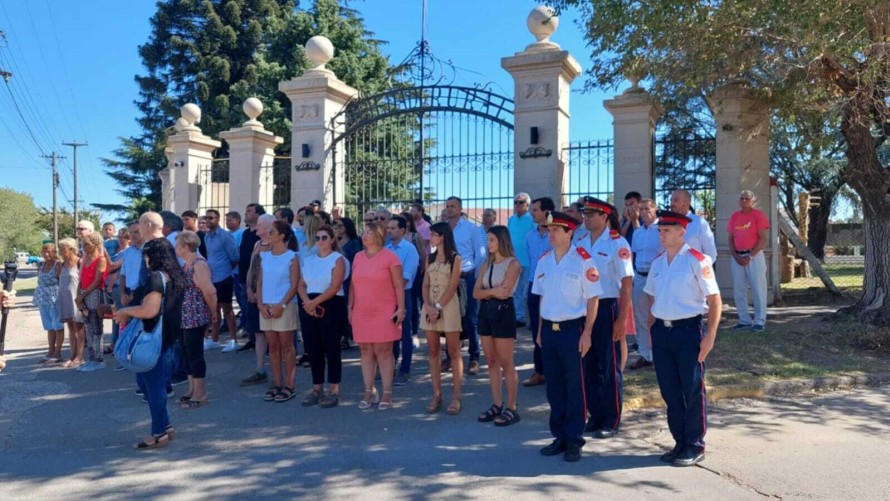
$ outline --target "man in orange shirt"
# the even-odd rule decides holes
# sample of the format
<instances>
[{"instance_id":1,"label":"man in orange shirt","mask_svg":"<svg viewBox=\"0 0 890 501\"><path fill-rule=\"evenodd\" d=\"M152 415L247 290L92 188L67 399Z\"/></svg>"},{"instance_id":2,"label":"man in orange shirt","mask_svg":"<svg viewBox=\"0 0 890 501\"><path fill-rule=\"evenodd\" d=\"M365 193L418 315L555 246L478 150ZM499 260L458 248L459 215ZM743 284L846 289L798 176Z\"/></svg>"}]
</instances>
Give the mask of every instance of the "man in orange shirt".
<instances>
[{"instance_id":1,"label":"man in orange shirt","mask_svg":"<svg viewBox=\"0 0 890 501\"><path fill-rule=\"evenodd\" d=\"M750 190L743 190L739 198L740 210L731 215L727 228L729 235L729 247L733 257L732 269L734 300L738 312L739 322L732 330L740 330L752 328L756 331L765 330L767 293L766 261L763 252L768 240L769 220L762 211L754 208L755 196ZM752 290L754 309L753 323L749 312L747 292L748 286Z\"/></svg>"}]
</instances>

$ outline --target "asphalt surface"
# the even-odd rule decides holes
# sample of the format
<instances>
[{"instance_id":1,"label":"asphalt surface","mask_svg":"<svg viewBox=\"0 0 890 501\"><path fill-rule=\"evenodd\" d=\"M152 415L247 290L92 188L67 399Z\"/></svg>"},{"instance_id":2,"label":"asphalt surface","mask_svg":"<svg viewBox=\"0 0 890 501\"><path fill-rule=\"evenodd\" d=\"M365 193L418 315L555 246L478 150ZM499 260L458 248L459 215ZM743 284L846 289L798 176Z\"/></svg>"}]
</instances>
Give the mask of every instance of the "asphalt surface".
<instances>
[{"instance_id":1,"label":"asphalt surface","mask_svg":"<svg viewBox=\"0 0 890 501\"><path fill-rule=\"evenodd\" d=\"M286 403L264 403L261 398L266 386L240 387L237 382L252 371L254 354L207 353L209 405L196 410L183 410L170 401L169 410L178 435L168 448L136 452L131 445L149 433L149 410L134 393L134 375L112 370L116 364L109 356L106 370L88 373L36 366L46 348L37 313L23 298L10 317L7 346L8 367L0 381L0 500L93 499L347 499L504 499L515 500L608 498L703 499L886 499L890 490L890 467L887 460L890 425L890 388L886 387L765 401L724 401L712 406L706 460L697 467L677 468L659 462L658 456L672 445L661 410L625 414L621 434L609 441L589 440L578 464L541 456L537 450L550 442L544 387L520 388L520 423L504 429L477 423L475 416L491 403L485 375L466 377L462 413L456 417L423 413L430 394L425 347L415 352L414 377L408 387L395 388L394 409L361 411L356 406L362 394L357 349L346 352L341 406L333 409L301 408L301 397L310 387L309 369L297 369L298 398ZM522 330L517 356L522 380L531 373L528 331Z\"/></svg>"}]
</instances>

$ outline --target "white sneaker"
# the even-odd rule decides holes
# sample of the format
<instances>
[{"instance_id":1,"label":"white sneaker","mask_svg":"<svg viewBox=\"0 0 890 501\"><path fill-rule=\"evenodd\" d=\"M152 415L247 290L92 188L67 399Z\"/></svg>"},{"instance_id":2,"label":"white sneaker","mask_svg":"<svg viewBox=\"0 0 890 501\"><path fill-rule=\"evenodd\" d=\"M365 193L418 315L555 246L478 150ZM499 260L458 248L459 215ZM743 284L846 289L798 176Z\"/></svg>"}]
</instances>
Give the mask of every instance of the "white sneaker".
<instances>
[{"instance_id":1,"label":"white sneaker","mask_svg":"<svg viewBox=\"0 0 890 501\"><path fill-rule=\"evenodd\" d=\"M413 347L416 348L420 348L421 343L420 340L419 336L415 335L413 335L412 338Z\"/></svg>"},{"instance_id":2,"label":"white sneaker","mask_svg":"<svg viewBox=\"0 0 890 501\"><path fill-rule=\"evenodd\" d=\"M205 343L204 347L204 351L209 351L221 348L221 344L218 342L213 341L212 339L208 338L208 339Z\"/></svg>"},{"instance_id":3,"label":"white sneaker","mask_svg":"<svg viewBox=\"0 0 890 501\"><path fill-rule=\"evenodd\" d=\"M89 372L93 370L92 368L94 364L94 362L93 361L89 361L85 363L76 368L75 370L81 372Z\"/></svg>"},{"instance_id":4,"label":"white sneaker","mask_svg":"<svg viewBox=\"0 0 890 501\"><path fill-rule=\"evenodd\" d=\"M238 345L235 340L230 340L221 350L222 353L228 353L236 351L238 349Z\"/></svg>"}]
</instances>

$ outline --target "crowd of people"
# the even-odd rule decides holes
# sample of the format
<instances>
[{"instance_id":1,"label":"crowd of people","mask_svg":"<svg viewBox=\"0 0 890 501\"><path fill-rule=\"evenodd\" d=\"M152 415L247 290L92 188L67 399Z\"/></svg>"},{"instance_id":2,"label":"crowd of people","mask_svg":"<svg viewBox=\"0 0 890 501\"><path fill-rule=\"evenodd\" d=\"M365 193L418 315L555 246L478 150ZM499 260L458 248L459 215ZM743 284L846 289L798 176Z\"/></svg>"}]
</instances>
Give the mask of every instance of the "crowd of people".
<instances>
[{"instance_id":1,"label":"crowd of people","mask_svg":"<svg viewBox=\"0 0 890 501\"><path fill-rule=\"evenodd\" d=\"M148 404L152 419L151 434L135 446L141 450L165 446L176 436L166 408L173 384L189 383L179 402L183 409L197 409L207 404L205 351L256 352L256 368L240 382L241 386L269 384L262 400L281 403L295 399L297 365L311 366L311 387L301 405L333 408L340 404L343 348L359 345L363 390L358 408L392 409L395 387L411 384L413 353L422 330L428 349L431 391L426 413L462 413L463 341L468 344L467 374L478 375L486 358L492 403L476 420L506 427L520 421L518 397L520 382L514 359L518 330L527 325L534 348L534 371L522 386L546 385L553 442L540 451L545 455L563 454L565 461L580 460L585 433L604 440L617 434L621 424L624 370L654 369L668 409L668 424L677 446L661 459L683 467L703 460L706 424L705 359L713 347L722 307L713 269L717 251L708 221L692 211L690 193L680 189L672 194L670 210L658 210L656 202L631 191L620 208L588 196L558 210L551 198L517 194L507 225L497 225L497 211L485 209L480 227L467 218L461 199L449 197L438 221L432 221L419 201L398 215L382 209L363 214L362 227L336 209L326 213L318 200L296 211L283 207L270 214L259 203L246 206L243 220L239 212L148 212L119 232L108 222L98 234L90 221L77 222L77 238L45 244L34 298L47 334L48 351L41 363L87 372L103 369L122 328L132 318L142 319L146 331L162 322L162 353L154 369L137 375L138 392ZM729 224L735 296L740 321L733 329L764 329L766 316L763 253L769 221L752 206L754 196L746 190ZM627 368L628 335L634 336L639 358ZM103 320L113 318L111 346L103 346ZM443 400L443 374L451 372L451 398ZM754 318L747 312L747 286L754 292ZM66 326L69 334L69 358L61 357Z\"/></svg>"}]
</instances>

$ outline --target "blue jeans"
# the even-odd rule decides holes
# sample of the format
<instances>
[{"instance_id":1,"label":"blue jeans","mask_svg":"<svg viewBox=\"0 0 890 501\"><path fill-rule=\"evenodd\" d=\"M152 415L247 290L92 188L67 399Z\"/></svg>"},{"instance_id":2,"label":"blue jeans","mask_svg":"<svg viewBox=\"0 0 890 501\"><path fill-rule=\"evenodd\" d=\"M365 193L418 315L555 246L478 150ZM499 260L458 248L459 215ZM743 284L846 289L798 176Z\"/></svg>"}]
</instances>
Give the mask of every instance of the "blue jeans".
<instances>
[{"instance_id":1,"label":"blue jeans","mask_svg":"<svg viewBox=\"0 0 890 501\"><path fill-rule=\"evenodd\" d=\"M233 286L235 299L239 307L240 313L238 317L238 323L237 327L247 330L246 308L247 302L246 284L240 280L238 275L234 275L234 284Z\"/></svg>"},{"instance_id":2,"label":"blue jeans","mask_svg":"<svg viewBox=\"0 0 890 501\"><path fill-rule=\"evenodd\" d=\"M173 358L173 346L162 349L157 365L149 371L136 374L136 382L147 401L152 420L151 431L153 435L161 435L170 423L167 407L166 383L172 370Z\"/></svg>"},{"instance_id":3,"label":"blue jeans","mask_svg":"<svg viewBox=\"0 0 890 501\"><path fill-rule=\"evenodd\" d=\"M184 361L184 352L181 339L182 337L180 334L172 347L171 346L172 358L172 365L168 381L172 383L172 378L175 377L180 380L186 379L188 377L188 373L186 365Z\"/></svg>"},{"instance_id":4,"label":"blue jeans","mask_svg":"<svg viewBox=\"0 0 890 501\"><path fill-rule=\"evenodd\" d=\"M115 285L112 290L112 295L113 303L116 309L121 309L123 306L121 298L121 291L119 285ZM112 322L112 336L111 345L114 346L119 338L120 328L118 322Z\"/></svg>"},{"instance_id":5,"label":"blue jeans","mask_svg":"<svg viewBox=\"0 0 890 501\"><path fill-rule=\"evenodd\" d=\"M476 279L475 270L461 275L466 284L467 296L466 314L462 321L463 330L467 333L467 337L469 341L468 353L469 353L469 362L478 361L480 357L480 339L477 330L477 314L478 304L477 300L473 298L473 292L475 285Z\"/></svg>"},{"instance_id":6,"label":"blue jeans","mask_svg":"<svg viewBox=\"0 0 890 501\"><path fill-rule=\"evenodd\" d=\"M405 289L405 298L406 312L405 319L402 323L402 334L401 343L397 342L393 344L393 352L395 359L399 359L400 351L403 355L399 368L399 373L408 374L410 373L412 359L414 346L413 345L412 331L414 305L412 289Z\"/></svg>"},{"instance_id":7,"label":"blue jeans","mask_svg":"<svg viewBox=\"0 0 890 501\"><path fill-rule=\"evenodd\" d=\"M517 321L522 322L528 322L526 300L528 289L524 286L529 282L528 275L530 272L529 266L523 266L519 277L514 295L514 301Z\"/></svg>"}]
</instances>

